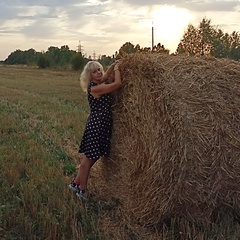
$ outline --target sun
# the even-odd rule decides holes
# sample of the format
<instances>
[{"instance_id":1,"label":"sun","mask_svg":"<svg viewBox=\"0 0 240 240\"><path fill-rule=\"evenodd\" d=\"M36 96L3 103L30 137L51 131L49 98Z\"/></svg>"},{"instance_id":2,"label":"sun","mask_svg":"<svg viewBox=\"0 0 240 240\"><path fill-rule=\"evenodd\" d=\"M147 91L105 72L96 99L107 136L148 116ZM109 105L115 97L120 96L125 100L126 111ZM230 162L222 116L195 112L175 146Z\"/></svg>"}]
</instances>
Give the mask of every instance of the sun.
<instances>
[{"instance_id":1,"label":"sun","mask_svg":"<svg viewBox=\"0 0 240 240\"><path fill-rule=\"evenodd\" d=\"M153 19L154 33L155 43L157 44L159 42L172 51L175 51L178 44L186 29L188 25L192 19L192 15L185 9L178 8L174 6L171 6L165 5L154 9L151 13Z\"/></svg>"}]
</instances>

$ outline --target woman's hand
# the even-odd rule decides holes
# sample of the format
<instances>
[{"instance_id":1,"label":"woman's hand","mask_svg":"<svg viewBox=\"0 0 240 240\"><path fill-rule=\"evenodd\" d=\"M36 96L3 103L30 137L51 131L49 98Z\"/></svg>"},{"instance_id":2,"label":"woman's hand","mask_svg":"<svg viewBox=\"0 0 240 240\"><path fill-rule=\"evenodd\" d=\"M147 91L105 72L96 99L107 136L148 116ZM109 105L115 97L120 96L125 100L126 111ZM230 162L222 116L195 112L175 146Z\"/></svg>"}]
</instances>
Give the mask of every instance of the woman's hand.
<instances>
[{"instance_id":1,"label":"woman's hand","mask_svg":"<svg viewBox=\"0 0 240 240\"><path fill-rule=\"evenodd\" d=\"M120 63L120 60L116 60L115 62L110 65L113 67L117 64Z\"/></svg>"},{"instance_id":2,"label":"woman's hand","mask_svg":"<svg viewBox=\"0 0 240 240\"><path fill-rule=\"evenodd\" d=\"M118 70L118 67L120 63L120 60L116 60L114 63L113 62L104 74L103 77L103 82L105 82L109 77L112 73L114 71Z\"/></svg>"},{"instance_id":3,"label":"woman's hand","mask_svg":"<svg viewBox=\"0 0 240 240\"><path fill-rule=\"evenodd\" d=\"M114 71L119 70L120 60L117 60L114 64Z\"/></svg>"},{"instance_id":4,"label":"woman's hand","mask_svg":"<svg viewBox=\"0 0 240 240\"><path fill-rule=\"evenodd\" d=\"M99 97L103 94L109 93L114 91L120 88L121 84L122 84L120 71L119 70L120 61L119 60L112 64L111 67L111 71L113 70L115 75L114 80L114 82L108 84L104 83L100 84L96 86L91 87L91 93L93 96L98 98ZM108 70L107 73L109 73Z\"/></svg>"}]
</instances>

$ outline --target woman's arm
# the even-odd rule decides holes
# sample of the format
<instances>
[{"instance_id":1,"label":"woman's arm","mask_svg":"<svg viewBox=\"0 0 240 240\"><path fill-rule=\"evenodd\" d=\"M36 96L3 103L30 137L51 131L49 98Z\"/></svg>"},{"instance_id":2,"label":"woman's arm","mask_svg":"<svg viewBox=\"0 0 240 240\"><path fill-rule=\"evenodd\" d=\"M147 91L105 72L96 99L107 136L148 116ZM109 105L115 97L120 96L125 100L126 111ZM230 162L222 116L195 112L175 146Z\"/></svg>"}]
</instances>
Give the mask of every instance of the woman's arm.
<instances>
[{"instance_id":1,"label":"woman's arm","mask_svg":"<svg viewBox=\"0 0 240 240\"><path fill-rule=\"evenodd\" d=\"M111 65L106 71L103 76L103 81L104 81L109 78L109 77L112 73L115 65L117 63L115 63L111 64Z\"/></svg>"},{"instance_id":2,"label":"woman's arm","mask_svg":"<svg viewBox=\"0 0 240 240\"><path fill-rule=\"evenodd\" d=\"M99 97L103 94L109 93L114 91L118 89L121 85L122 84L120 71L119 70L119 63L118 61L115 65L113 70L111 71L114 71L115 79L113 83L107 84L103 83L99 85L91 87L91 94L95 97Z\"/></svg>"},{"instance_id":3,"label":"woman's arm","mask_svg":"<svg viewBox=\"0 0 240 240\"><path fill-rule=\"evenodd\" d=\"M116 61L112 64L110 66L106 71L103 76L103 81L104 81L109 78L109 77L112 73L114 69L115 65L119 63L119 60Z\"/></svg>"}]
</instances>

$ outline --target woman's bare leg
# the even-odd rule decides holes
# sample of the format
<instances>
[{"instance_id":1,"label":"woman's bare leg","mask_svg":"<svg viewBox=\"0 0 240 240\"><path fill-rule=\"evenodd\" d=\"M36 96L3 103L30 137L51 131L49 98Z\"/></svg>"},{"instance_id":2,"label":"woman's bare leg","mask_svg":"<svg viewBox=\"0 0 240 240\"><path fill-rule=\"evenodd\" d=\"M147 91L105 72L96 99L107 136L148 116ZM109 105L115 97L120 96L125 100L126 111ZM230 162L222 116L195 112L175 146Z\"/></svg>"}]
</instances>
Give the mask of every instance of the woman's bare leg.
<instances>
[{"instance_id":1,"label":"woman's bare leg","mask_svg":"<svg viewBox=\"0 0 240 240\"><path fill-rule=\"evenodd\" d=\"M87 185L89 173L91 168L94 164L97 161L95 160L89 159L89 158L84 155L83 154L83 158L80 165L77 175L76 179L76 183L79 184L80 189L84 190L85 189L87 188Z\"/></svg>"}]
</instances>

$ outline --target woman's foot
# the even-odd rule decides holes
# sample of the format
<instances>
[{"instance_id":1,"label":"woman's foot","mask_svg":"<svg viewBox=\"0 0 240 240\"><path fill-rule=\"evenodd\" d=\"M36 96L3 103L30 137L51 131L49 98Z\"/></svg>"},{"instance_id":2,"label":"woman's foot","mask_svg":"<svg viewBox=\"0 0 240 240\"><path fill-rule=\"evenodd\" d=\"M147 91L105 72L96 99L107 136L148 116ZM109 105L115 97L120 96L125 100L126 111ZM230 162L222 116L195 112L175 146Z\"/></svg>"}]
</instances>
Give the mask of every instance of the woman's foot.
<instances>
[{"instance_id":1,"label":"woman's foot","mask_svg":"<svg viewBox=\"0 0 240 240\"><path fill-rule=\"evenodd\" d=\"M84 193L87 191L85 189L81 189L78 187L76 194L76 196L80 199L84 199L85 198Z\"/></svg>"},{"instance_id":2,"label":"woman's foot","mask_svg":"<svg viewBox=\"0 0 240 240\"><path fill-rule=\"evenodd\" d=\"M76 183L76 179L75 179L68 185L69 189L70 189L74 192L77 192L79 187L79 184Z\"/></svg>"}]
</instances>

